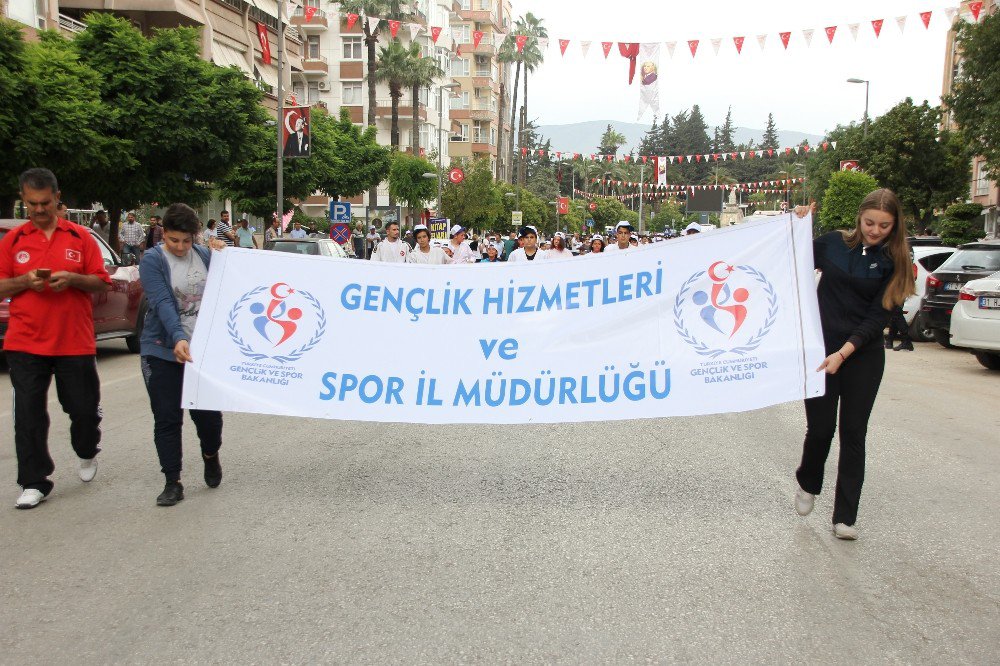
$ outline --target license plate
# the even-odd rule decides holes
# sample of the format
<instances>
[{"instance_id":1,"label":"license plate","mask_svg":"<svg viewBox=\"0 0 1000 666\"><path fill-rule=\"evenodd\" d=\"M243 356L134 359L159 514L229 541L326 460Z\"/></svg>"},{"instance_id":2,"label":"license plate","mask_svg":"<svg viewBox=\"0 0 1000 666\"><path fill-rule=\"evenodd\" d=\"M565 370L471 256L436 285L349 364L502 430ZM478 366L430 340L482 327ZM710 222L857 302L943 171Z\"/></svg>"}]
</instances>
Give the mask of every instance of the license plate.
<instances>
[{"instance_id":1,"label":"license plate","mask_svg":"<svg viewBox=\"0 0 1000 666\"><path fill-rule=\"evenodd\" d=\"M1000 309L1000 297L986 297L984 296L979 298L979 309Z\"/></svg>"},{"instance_id":2,"label":"license plate","mask_svg":"<svg viewBox=\"0 0 1000 666\"><path fill-rule=\"evenodd\" d=\"M962 284L957 282L946 282L943 287L944 291L956 291L961 290Z\"/></svg>"}]
</instances>

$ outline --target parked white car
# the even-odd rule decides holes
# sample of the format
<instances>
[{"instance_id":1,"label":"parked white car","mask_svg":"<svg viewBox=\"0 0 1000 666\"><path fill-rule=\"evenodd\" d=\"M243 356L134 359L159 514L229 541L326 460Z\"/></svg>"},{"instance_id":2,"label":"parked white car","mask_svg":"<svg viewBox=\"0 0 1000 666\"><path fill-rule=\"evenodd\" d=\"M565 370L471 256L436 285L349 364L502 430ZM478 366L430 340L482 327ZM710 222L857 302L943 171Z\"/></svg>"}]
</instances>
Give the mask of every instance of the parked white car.
<instances>
[{"instance_id":1,"label":"parked white car","mask_svg":"<svg viewBox=\"0 0 1000 666\"><path fill-rule=\"evenodd\" d=\"M970 281L960 289L959 298L952 311L950 326L951 342L953 346L970 350L984 367L993 370L1000 370L1000 271L987 277Z\"/></svg>"},{"instance_id":2,"label":"parked white car","mask_svg":"<svg viewBox=\"0 0 1000 666\"><path fill-rule=\"evenodd\" d=\"M904 318L910 329L910 336L914 341L929 342L934 339L931 331L923 323L923 319L920 315L921 302L926 291L926 284L928 275L937 269L949 257L954 253L956 248L940 245L937 237L929 238L916 237L909 239L913 257L913 271L916 293L908 298L903 305Z\"/></svg>"}]
</instances>

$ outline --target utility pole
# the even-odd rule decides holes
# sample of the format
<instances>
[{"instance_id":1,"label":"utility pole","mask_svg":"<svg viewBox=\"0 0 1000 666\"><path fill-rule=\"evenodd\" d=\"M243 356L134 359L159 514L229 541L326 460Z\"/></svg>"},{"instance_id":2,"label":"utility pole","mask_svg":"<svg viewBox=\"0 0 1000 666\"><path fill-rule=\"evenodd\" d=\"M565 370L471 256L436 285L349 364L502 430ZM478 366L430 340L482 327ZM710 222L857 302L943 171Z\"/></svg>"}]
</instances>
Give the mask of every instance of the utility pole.
<instances>
[{"instance_id":1,"label":"utility pole","mask_svg":"<svg viewBox=\"0 0 1000 666\"><path fill-rule=\"evenodd\" d=\"M640 164L639 198L639 205L638 209L639 219L639 235L643 234L644 227L643 212L643 203L644 169L645 164Z\"/></svg>"},{"instance_id":2,"label":"utility pole","mask_svg":"<svg viewBox=\"0 0 1000 666\"><path fill-rule=\"evenodd\" d=\"M277 131L276 144L277 173L276 184L276 213L280 221L283 216L283 146L281 141L284 124L284 98L283 85L284 63L284 24L283 9L285 4L283 0L278 1L277 57L278 61L277 68L278 72L277 83L277 120L276 127Z\"/></svg>"}]
</instances>

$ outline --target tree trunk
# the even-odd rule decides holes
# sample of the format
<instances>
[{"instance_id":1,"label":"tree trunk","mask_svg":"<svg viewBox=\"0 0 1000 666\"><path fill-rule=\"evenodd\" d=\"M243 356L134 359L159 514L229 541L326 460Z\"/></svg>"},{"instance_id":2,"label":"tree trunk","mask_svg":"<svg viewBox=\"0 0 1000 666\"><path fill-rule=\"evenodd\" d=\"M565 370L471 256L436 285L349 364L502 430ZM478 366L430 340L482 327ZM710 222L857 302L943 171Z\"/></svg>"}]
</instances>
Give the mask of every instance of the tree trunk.
<instances>
[{"instance_id":1,"label":"tree trunk","mask_svg":"<svg viewBox=\"0 0 1000 666\"><path fill-rule=\"evenodd\" d=\"M412 96L412 126L411 147L413 155L419 157L420 146L419 137L419 111L418 107L419 85L413 85L411 90Z\"/></svg>"},{"instance_id":2,"label":"tree trunk","mask_svg":"<svg viewBox=\"0 0 1000 666\"><path fill-rule=\"evenodd\" d=\"M525 66L523 81L524 97L522 105L522 128L519 137L519 147L523 148L525 140L524 134L527 129L528 119L527 111L528 93L528 86L529 70ZM522 163L519 175L519 181L523 187L526 180L526 164L527 160L522 160Z\"/></svg>"},{"instance_id":3,"label":"tree trunk","mask_svg":"<svg viewBox=\"0 0 1000 666\"><path fill-rule=\"evenodd\" d=\"M520 157L517 172L517 182L520 187L524 187L527 156L524 153L525 146L523 144L525 127L526 123L525 110L523 104L520 109L518 128L518 148L517 152Z\"/></svg>"},{"instance_id":4,"label":"tree trunk","mask_svg":"<svg viewBox=\"0 0 1000 666\"><path fill-rule=\"evenodd\" d=\"M505 138L503 134L504 106L504 99L506 92L504 83L501 80L498 104L497 123L497 137L498 157L496 167L496 172L494 175L495 180L499 182L501 178L501 171L503 163L502 154L502 147L504 144ZM503 172L504 179L506 182L506 172Z\"/></svg>"},{"instance_id":5,"label":"tree trunk","mask_svg":"<svg viewBox=\"0 0 1000 666\"><path fill-rule=\"evenodd\" d=\"M376 126L376 84L375 75L377 58L376 49L378 34L377 28L373 30L368 25L365 29L365 42L367 50L367 74L368 96L367 126ZM375 207L378 203L378 185L374 185L368 192L368 199L369 207ZM366 24L368 19L362 19Z\"/></svg>"},{"instance_id":6,"label":"tree trunk","mask_svg":"<svg viewBox=\"0 0 1000 666\"><path fill-rule=\"evenodd\" d=\"M108 233L109 239L109 243L116 252L121 253L121 245L119 241L120 219L122 211L121 204L114 202L110 202L107 209L109 222L109 229Z\"/></svg>"},{"instance_id":7,"label":"tree trunk","mask_svg":"<svg viewBox=\"0 0 1000 666\"><path fill-rule=\"evenodd\" d=\"M517 101L519 82L521 62L517 61L515 72L515 77L513 89L513 95L510 120L510 129L508 159L508 164L509 176L508 180L512 185L515 181L514 174L514 151L515 143L514 139L516 127L516 119Z\"/></svg>"},{"instance_id":8,"label":"tree trunk","mask_svg":"<svg viewBox=\"0 0 1000 666\"><path fill-rule=\"evenodd\" d=\"M391 100L391 122L390 143L392 152L398 152L400 145L399 118L399 104L402 93L401 89L397 88L391 88L390 92ZM390 207L395 206L394 198L390 192L388 203Z\"/></svg>"},{"instance_id":9,"label":"tree trunk","mask_svg":"<svg viewBox=\"0 0 1000 666\"><path fill-rule=\"evenodd\" d=\"M3 195L5 196L0 196L0 219L15 219L15 197Z\"/></svg>"}]
</instances>

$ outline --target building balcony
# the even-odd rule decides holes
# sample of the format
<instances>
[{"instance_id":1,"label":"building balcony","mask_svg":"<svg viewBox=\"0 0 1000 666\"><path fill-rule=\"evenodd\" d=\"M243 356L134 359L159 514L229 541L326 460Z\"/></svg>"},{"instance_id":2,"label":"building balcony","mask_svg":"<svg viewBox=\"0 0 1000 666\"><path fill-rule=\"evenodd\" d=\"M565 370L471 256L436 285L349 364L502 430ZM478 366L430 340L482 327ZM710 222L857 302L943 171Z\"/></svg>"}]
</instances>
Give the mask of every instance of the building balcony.
<instances>
[{"instance_id":1,"label":"building balcony","mask_svg":"<svg viewBox=\"0 0 1000 666\"><path fill-rule=\"evenodd\" d=\"M461 10L458 13L462 21L472 21L490 25L497 30L503 30L503 26L491 10Z\"/></svg>"},{"instance_id":2,"label":"building balcony","mask_svg":"<svg viewBox=\"0 0 1000 666\"><path fill-rule=\"evenodd\" d=\"M493 36L487 33L483 38L478 47L471 43L466 43L461 45L461 52L464 54L482 55L492 57L496 55L496 47L491 43L489 43Z\"/></svg>"},{"instance_id":3,"label":"building balcony","mask_svg":"<svg viewBox=\"0 0 1000 666\"><path fill-rule=\"evenodd\" d=\"M303 6L297 6L293 14L290 18L290 25L296 28L302 33L311 34L321 33L329 28L329 18L326 12L321 9L317 9L310 21L306 21L305 11Z\"/></svg>"},{"instance_id":4,"label":"building balcony","mask_svg":"<svg viewBox=\"0 0 1000 666\"><path fill-rule=\"evenodd\" d=\"M69 36L71 36L83 32L86 28L85 24L69 16L60 13L58 16L58 24L60 32Z\"/></svg>"},{"instance_id":5,"label":"building balcony","mask_svg":"<svg viewBox=\"0 0 1000 666\"><path fill-rule=\"evenodd\" d=\"M497 94L499 91L499 84L496 80L489 76L482 76L478 75L472 77L472 85L476 88L488 88Z\"/></svg>"},{"instance_id":6,"label":"building balcony","mask_svg":"<svg viewBox=\"0 0 1000 666\"><path fill-rule=\"evenodd\" d=\"M478 109L474 108L474 109L469 110L469 118L473 120L490 122L496 120L496 116L497 114L495 110L492 111L488 109Z\"/></svg>"},{"instance_id":7,"label":"building balcony","mask_svg":"<svg viewBox=\"0 0 1000 666\"><path fill-rule=\"evenodd\" d=\"M474 140L471 145L471 148L474 155L479 154L489 154L492 156L497 156L497 147L488 143L482 142L477 142Z\"/></svg>"},{"instance_id":8,"label":"building balcony","mask_svg":"<svg viewBox=\"0 0 1000 666\"><path fill-rule=\"evenodd\" d=\"M329 66L327 58L323 56L311 57L303 57L302 64L302 73L308 78L326 77L329 73Z\"/></svg>"},{"instance_id":9,"label":"building balcony","mask_svg":"<svg viewBox=\"0 0 1000 666\"><path fill-rule=\"evenodd\" d=\"M377 118L391 118L392 110L392 99L377 99L375 114ZM401 99L397 111L400 122L412 120L413 111L412 101ZM419 119L426 121L428 116L426 105L418 102L417 111Z\"/></svg>"}]
</instances>

